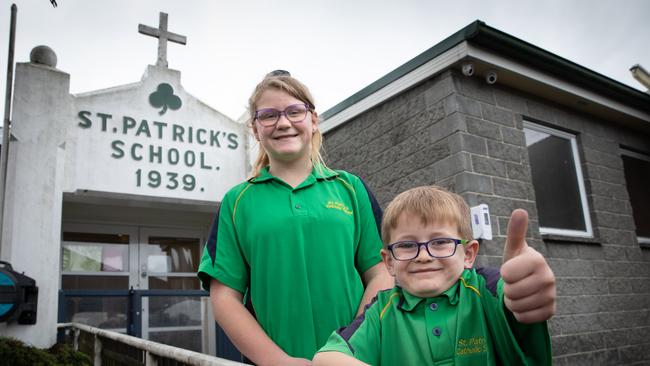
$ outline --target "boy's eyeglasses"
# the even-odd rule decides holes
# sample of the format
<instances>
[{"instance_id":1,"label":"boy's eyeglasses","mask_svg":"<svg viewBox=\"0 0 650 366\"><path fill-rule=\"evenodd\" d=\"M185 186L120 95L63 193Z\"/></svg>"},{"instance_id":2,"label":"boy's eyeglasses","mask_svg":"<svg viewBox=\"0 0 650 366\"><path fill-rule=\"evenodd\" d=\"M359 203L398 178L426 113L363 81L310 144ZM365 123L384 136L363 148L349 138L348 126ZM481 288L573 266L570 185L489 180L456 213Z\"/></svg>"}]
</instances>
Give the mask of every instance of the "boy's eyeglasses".
<instances>
[{"instance_id":1,"label":"boy's eyeglasses","mask_svg":"<svg viewBox=\"0 0 650 366\"><path fill-rule=\"evenodd\" d=\"M431 257L438 258L445 258L453 256L456 251L457 245L462 244L467 244L469 240L456 239L452 238L435 238L425 242L403 241L394 243L387 246L387 248L391 253L394 259L402 261L412 260L418 257L422 246L426 248L427 252Z\"/></svg>"},{"instance_id":2,"label":"boy's eyeglasses","mask_svg":"<svg viewBox=\"0 0 650 366\"><path fill-rule=\"evenodd\" d=\"M281 115L283 115L292 123L299 123L304 121L308 111L311 111L311 106L307 104L295 104L287 107L282 111L272 108L266 108L255 111L255 118L262 126L267 127L274 126L278 122Z\"/></svg>"}]
</instances>

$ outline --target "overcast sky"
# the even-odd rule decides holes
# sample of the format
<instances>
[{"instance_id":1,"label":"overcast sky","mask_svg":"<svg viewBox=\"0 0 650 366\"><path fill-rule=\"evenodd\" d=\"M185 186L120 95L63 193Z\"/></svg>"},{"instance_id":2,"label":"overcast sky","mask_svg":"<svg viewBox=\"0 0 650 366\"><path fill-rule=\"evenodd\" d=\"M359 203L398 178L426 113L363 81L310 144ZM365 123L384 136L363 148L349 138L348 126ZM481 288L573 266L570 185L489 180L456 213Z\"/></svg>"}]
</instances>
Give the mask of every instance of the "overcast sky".
<instances>
[{"instance_id":1,"label":"overcast sky","mask_svg":"<svg viewBox=\"0 0 650 366\"><path fill-rule=\"evenodd\" d=\"M187 45L168 44L168 67L181 71L181 82L185 90L231 118L237 119L245 111L247 99L256 83L271 69L286 69L309 86L315 97L318 111L323 112L477 19L485 21L488 25L634 88L645 90L630 74L629 68L637 63L650 70L650 0L505 0L501 1L369 0L225 0L56 0L58 7L54 8L48 0L17 0L18 12L15 62L27 62L33 46L48 45L58 56L57 68L71 74L71 93L80 93L139 81L148 64L156 64L158 40L138 33L138 23L158 27L160 10L169 14L169 30L187 37ZM12 1L2 1L0 8L0 36L2 111L4 106L10 7Z\"/></svg>"}]
</instances>

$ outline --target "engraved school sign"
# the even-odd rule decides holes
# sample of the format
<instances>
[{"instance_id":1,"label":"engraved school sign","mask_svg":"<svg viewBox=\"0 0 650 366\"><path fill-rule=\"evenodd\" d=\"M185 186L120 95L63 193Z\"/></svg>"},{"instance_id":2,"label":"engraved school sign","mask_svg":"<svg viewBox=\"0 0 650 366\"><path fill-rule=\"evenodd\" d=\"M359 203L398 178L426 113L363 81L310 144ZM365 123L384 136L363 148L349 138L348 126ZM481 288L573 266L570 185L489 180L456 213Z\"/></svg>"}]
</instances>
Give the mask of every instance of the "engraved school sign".
<instances>
[{"instance_id":1,"label":"engraved school sign","mask_svg":"<svg viewBox=\"0 0 650 366\"><path fill-rule=\"evenodd\" d=\"M140 82L123 86L77 95L75 99L73 126L69 131L70 135L66 165L74 168L66 170L66 191L85 193L91 191L210 201L219 201L227 188L245 179L245 127L202 103L184 90L180 83L180 72L167 68L167 40L185 45L186 37L167 31L167 15L161 12L159 29L140 25L140 33L157 37L159 42L156 66L149 66Z\"/></svg>"}]
</instances>

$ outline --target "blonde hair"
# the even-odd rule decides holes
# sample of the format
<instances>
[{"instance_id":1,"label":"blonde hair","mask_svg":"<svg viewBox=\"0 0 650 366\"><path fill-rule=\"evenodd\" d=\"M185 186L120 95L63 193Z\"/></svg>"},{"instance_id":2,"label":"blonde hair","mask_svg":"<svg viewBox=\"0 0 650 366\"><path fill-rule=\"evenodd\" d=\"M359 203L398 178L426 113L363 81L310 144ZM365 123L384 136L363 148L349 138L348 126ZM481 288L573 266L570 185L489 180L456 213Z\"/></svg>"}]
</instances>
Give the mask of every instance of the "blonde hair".
<instances>
[{"instance_id":1,"label":"blonde hair","mask_svg":"<svg viewBox=\"0 0 650 366\"><path fill-rule=\"evenodd\" d=\"M257 103L265 91L269 89L276 89L286 93L308 105L312 113L312 117L318 123L318 118L315 112L315 105L313 97L306 86L296 79L290 76L288 72L279 73L271 72L257 85L248 102L249 117L248 124L252 128L255 122L255 115L257 108ZM317 128L312 135L311 148L311 162L313 167L320 170L326 167L320 152L322 145L322 132ZM261 144L260 144L257 158L253 166L253 177L257 177L265 166L269 165L270 161L267 153Z\"/></svg>"},{"instance_id":2,"label":"blonde hair","mask_svg":"<svg viewBox=\"0 0 650 366\"><path fill-rule=\"evenodd\" d=\"M462 197L443 188L438 186L422 186L413 188L399 194L393 199L385 210L382 225L382 236L385 246L391 243L391 233L397 226L397 222L402 215L407 213L419 218L424 226L437 222L443 222L457 225L459 234L463 237L459 239L472 239L472 232L470 218L470 208Z\"/></svg>"}]
</instances>

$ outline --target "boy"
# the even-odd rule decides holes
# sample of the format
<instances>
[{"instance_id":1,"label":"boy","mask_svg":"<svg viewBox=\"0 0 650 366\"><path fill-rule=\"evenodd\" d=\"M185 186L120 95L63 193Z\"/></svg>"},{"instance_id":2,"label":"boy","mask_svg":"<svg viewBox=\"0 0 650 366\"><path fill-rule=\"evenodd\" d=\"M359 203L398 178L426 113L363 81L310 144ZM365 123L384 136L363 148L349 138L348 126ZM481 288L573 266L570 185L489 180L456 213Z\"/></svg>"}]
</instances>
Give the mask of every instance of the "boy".
<instances>
[{"instance_id":1,"label":"boy","mask_svg":"<svg viewBox=\"0 0 650 366\"><path fill-rule=\"evenodd\" d=\"M545 320L554 313L554 302L550 314L518 313L519 303L504 294L504 279L489 281L472 268L480 245L472 238L469 207L460 196L435 186L413 188L397 196L386 209L382 227L383 248L380 255L397 284L393 289L380 292L374 302L368 305L365 312L347 327L333 333L314 359L314 365L465 365L551 365L550 339ZM524 241L525 225L522 233L510 227L525 211L519 210L514 213L509 226L507 248L515 235L523 243L514 249L505 249L505 260L528 249ZM540 306L527 304L526 309L544 309L545 297L532 294L525 301L532 302L541 301ZM537 264L525 257L526 262L517 262L517 270L525 271ZM555 294L554 276L549 291Z\"/></svg>"}]
</instances>

